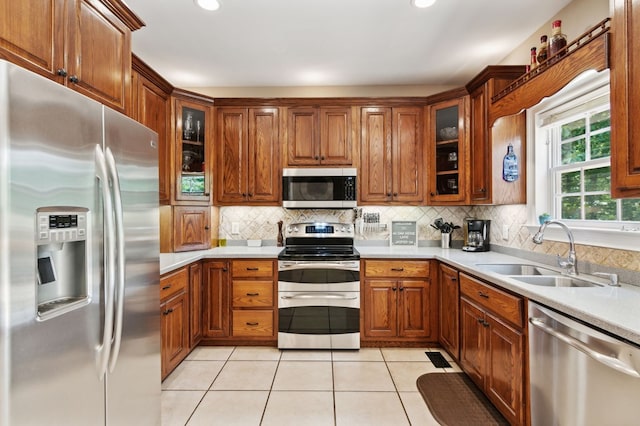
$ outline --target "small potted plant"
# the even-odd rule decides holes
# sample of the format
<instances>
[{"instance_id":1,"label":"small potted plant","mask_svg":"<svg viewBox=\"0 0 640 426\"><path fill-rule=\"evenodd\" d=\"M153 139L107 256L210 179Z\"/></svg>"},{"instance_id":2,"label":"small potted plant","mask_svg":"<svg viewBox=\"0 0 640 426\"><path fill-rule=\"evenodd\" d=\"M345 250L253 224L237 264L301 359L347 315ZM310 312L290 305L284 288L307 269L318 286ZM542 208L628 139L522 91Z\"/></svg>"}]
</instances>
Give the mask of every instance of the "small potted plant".
<instances>
[{"instance_id":1,"label":"small potted plant","mask_svg":"<svg viewBox=\"0 0 640 426\"><path fill-rule=\"evenodd\" d=\"M441 248L450 248L451 240L451 234L455 229L459 229L461 226L455 225L451 222L446 222L441 218L437 218L431 226L441 232Z\"/></svg>"}]
</instances>

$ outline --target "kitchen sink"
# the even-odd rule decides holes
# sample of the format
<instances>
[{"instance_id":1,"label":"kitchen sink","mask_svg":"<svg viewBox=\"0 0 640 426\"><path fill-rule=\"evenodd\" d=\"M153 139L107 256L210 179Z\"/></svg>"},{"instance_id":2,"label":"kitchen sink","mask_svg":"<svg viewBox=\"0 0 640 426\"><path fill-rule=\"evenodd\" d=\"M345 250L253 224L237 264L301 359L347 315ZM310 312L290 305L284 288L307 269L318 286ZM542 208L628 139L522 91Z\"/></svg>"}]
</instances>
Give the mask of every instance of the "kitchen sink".
<instances>
[{"instance_id":1,"label":"kitchen sink","mask_svg":"<svg viewBox=\"0 0 640 426\"><path fill-rule=\"evenodd\" d=\"M522 282L528 284L551 287L603 287L604 285L596 282L572 276L560 275L538 275L536 276L511 276L511 278Z\"/></svg>"},{"instance_id":2,"label":"kitchen sink","mask_svg":"<svg viewBox=\"0 0 640 426\"><path fill-rule=\"evenodd\" d=\"M558 271L545 267L527 264L498 264L490 263L488 264L476 264L476 266L484 270L510 276L545 276L552 275L550 276L561 275Z\"/></svg>"}]
</instances>

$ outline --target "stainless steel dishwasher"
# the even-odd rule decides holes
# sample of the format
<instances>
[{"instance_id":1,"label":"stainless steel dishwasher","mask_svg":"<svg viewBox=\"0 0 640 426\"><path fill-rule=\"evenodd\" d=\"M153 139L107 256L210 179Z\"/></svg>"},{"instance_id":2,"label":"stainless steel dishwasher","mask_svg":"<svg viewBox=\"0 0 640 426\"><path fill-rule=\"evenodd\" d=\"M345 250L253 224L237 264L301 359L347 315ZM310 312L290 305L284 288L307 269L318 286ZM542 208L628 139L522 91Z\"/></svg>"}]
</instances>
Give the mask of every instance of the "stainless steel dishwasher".
<instances>
[{"instance_id":1,"label":"stainless steel dishwasher","mask_svg":"<svg viewBox=\"0 0 640 426\"><path fill-rule=\"evenodd\" d=\"M533 426L544 425L640 425L640 347L611 336L550 309L531 302L529 306L529 328L531 421Z\"/></svg>"}]
</instances>

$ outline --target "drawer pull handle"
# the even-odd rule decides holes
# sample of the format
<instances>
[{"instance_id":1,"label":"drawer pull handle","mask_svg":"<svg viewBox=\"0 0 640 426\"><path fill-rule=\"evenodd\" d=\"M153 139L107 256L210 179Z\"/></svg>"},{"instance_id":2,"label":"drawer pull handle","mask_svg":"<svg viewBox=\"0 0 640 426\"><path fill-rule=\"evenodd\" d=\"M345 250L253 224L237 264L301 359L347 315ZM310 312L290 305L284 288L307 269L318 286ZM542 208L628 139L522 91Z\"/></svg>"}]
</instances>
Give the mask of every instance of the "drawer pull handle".
<instances>
[{"instance_id":1,"label":"drawer pull handle","mask_svg":"<svg viewBox=\"0 0 640 426\"><path fill-rule=\"evenodd\" d=\"M171 309L166 310L163 312L163 316L164 314L165 316L173 312L173 311L172 307Z\"/></svg>"},{"instance_id":2,"label":"drawer pull handle","mask_svg":"<svg viewBox=\"0 0 640 426\"><path fill-rule=\"evenodd\" d=\"M488 299L489 297L489 295L480 291L478 293L480 297L482 297Z\"/></svg>"},{"instance_id":3,"label":"drawer pull handle","mask_svg":"<svg viewBox=\"0 0 640 426\"><path fill-rule=\"evenodd\" d=\"M259 293L246 293L247 296L259 296Z\"/></svg>"},{"instance_id":4,"label":"drawer pull handle","mask_svg":"<svg viewBox=\"0 0 640 426\"><path fill-rule=\"evenodd\" d=\"M453 282L457 282L457 278L452 277L451 280Z\"/></svg>"},{"instance_id":5,"label":"drawer pull handle","mask_svg":"<svg viewBox=\"0 0 640 426\"><path fill-rule=\"evenodd\" d=\"M483 319L479 317L478 322L485 327L488 327L489 325L489 323Z\"/></svg>"},{"instance_id":6,"label":"drawer pull handle","mask_svg":"<svg viewBox=\"0 0 640 426\"><path fill-rule=\"evenodd\" d=\"M249 326L256 326L260 324L257 322L246 322L246 325Z\"/></svg>"},{"instance_id":7,"label":"drawer pull handle","mask_svg":"<svg viewBox=\"0 0 640 426\"><path fill-rule=\"evenodd\" d=\"M167 286L162 287L162 290L167 290L171 288L171 285L167 285Z\"/></svg>"},{"instance_id":8,"label":"drawer pull handle","mask_svg":"<svg viewBox=\"0 0 640 426\"><path fill-rule=\"evenodd\" d=\"M396 287L392 287L392 291L396 291L398 289Z\"/></svg>"},{"instance_id":9,"label":"drawer pull handle","mask_svg":"<svg viewBox=\"0 0 640 426\"><path fill-rule=\"evenodd\" d=\"M400 287L399 289L400 291L404 291L404 287Z\"/></svg>"},{"instance_id":10,"label":"drawer pull handle","mask_svg":"<svg viewBox=\"0 0 640 426\"><path fill-rule=\"evenodd\" d=\"M395 271L400 272L404 271L404 268L391 268L391 271Z\"/></svg>"},{"instance_id":11,"label":"drawer pull handle","mask_svg":"<svg viewBox=\"0 0 640 426\"><path fill-rule=\"evenodd\" d=\"M257 271L260 269L257 267L247 267L246 270L249 271Z\"/></svg>"}]
</instances>

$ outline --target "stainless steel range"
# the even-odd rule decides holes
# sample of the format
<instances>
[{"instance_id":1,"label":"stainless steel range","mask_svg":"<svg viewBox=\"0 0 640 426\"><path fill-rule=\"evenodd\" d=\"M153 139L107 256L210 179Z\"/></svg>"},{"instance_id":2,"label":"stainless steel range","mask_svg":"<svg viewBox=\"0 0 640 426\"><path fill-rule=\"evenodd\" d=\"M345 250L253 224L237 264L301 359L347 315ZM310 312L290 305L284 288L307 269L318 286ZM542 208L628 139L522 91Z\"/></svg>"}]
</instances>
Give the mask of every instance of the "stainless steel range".
<instances>
[{"instance_id":1,"label":"stainless steel range","mask_svg":"<svg viewBox=\"0 0 640 426\"><path fill-rule=\"evenodd\" d=\"M285 247L279 256L278 289L278 302L279 322L278 347L284 349L360 349L360 255L354 247L354 228L352 224L334 223L298 223L289 225L285 231Z\"/></svg>"}]
</instances>

